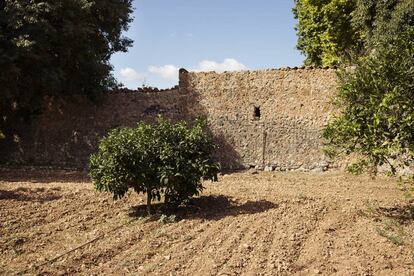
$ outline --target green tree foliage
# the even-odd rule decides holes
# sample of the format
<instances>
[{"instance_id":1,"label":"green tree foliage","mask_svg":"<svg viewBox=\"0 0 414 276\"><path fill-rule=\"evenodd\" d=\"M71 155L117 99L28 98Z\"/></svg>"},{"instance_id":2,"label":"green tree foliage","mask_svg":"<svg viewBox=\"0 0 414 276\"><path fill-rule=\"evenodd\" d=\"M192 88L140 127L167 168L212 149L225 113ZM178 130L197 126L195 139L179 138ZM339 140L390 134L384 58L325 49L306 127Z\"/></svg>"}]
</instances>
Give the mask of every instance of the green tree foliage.
<instances>
[{"instance_id":1,"label":"green tree foliage","mask_svg":"<svg viewBox=\"0 0 414 276\"><path fill-rule=\"evenodd\" d=\"M325 66L343 64L348 64L372 51L382 41L387 38L407 29L409 27L414 25L414 1L410 0L295 0L295 7L293 10L295 16L298 21L296 28L298 35L298 42L297 47L306 57L305 64L310 65Z\"/></svg>"},{"instance_id":2,"label":"green tree foliage","mask_svg":"<svg viewBox=\"0 0 414 276\"><path fill-rule=\"evenodd\" d=\"M349 168L357 172L370 168L375 172L378 165L389 164L392 173L396 172L397 167L404 166L413 161L414 155L414 27L409 27L404 31L384 39L368 57L361 59L355 69L341 74L341 84L337 101L338 107L344 111L330 122L324 133L328 141L328 153L335 155L339 153L357 153L365 158Z\"/></svg>"},{"instance_id":3,"label":"green tree foliage","mask_svg":"<svg viewBox=\"0 0 414 276\"><path fill-rule=\"evenodd\" d=\"M401 32L414 25L414 1L410 0L358 0L355 11L354 10L352 21L354 28L360 30L362 36L364 41L366 51L370 51L389 37Z\"/></svg>"},{"instance_id":4,"label":"green tree foliage","mask_svg":"<svg viewBox=\"0 0 414 276\"><path fill-rule=\"evenodd\" d=\"M194 126L190 127L184 122L173 124L159 118L158 124L154 125L140 123L134 128L121 128L111 131L108 136L101 141L98 152L92 155L90 159L90 176L97 190L112 192L115 199L122 198L131 187L138 193L147 193L147 200L148 212L151 213L151 201L155 198L159 199L163 194L166 206L176 206L193 196L199 194L203 189L201 179L217 180L217 174L220 166L212 160L212 153L215 147L210 138L205 132L205 120L197 120Z\"/></svg>"},{"instance_id":5,"label":"green tree foliage","mask_svg":"<svg viewBox=\"0 0 414 276\"><path fill-rule=\"evenodd\" d=\"M297 48L306 56L305 64L310 65L325 66L336 65L344 61L350 61L353 52L358 52L362 42L359 32L354 27L351 22L352 14L355 9L356 4L356 0L295 0L295 7L293 10L295 17L298 21L296 28L298 36L298 41Z\"/></svg>"},{"instance_id":6,"label":"green tree foliage","mask_svg":"<svg viewBox=\"0 0 414 276\"><path fill-rule=\"evenodd\" d=\"M62 95L83 94L93 98L101 91L115 87L117 84L111 73L112 69L109 59L113 53L126 50L132 44L131 40L121 35L131 21L132 0L101 0L97 1L87 0L1 0L0 6L0 114L3 118L15 113L26 117L39 111L41 101L44 95Z\"/></svg>"}]
</instances>

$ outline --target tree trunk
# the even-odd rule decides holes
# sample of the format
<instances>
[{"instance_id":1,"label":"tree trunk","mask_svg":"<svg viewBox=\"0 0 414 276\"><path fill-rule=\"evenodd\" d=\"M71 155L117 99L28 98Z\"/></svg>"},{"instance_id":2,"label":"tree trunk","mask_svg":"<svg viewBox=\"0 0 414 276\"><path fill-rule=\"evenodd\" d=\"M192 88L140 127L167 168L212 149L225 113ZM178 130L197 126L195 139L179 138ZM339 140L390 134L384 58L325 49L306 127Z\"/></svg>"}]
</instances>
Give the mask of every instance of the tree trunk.
<instances>
[{"instance_id":1,"label":"tree trunk","mask_svg":"<svg viewBox=\"0 0 414 276\"><path fill-rule=\"evenodd\" d=\"M151 216L152 212L151 199L152 201L152 195L150 190L147 190L147 210L148 216Z\"/></svg>"}]
</instances>

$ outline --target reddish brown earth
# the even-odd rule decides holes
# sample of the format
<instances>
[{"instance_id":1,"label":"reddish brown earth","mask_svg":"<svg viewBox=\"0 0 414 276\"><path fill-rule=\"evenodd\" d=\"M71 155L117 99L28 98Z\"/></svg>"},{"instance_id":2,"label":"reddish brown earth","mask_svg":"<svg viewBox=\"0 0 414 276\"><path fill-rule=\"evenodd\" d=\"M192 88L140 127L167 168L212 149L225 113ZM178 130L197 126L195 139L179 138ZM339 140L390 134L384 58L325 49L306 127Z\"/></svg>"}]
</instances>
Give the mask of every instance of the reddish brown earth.
<instances>
[{"instance_id":1,"label":"reddish brown earth","mask_svg":"<svg viewBox=\"0 0 414 276\"><path fill-rule=\"evenodd\" d=\"M336 173L313 174L297 173L236 173L222 176L219 183L205 183L206 189L202 196L194 200L193 205L179 210L174 223L172 217L162 218L158 215L151 218L144 217L144 196L131 193L120 201L113 201L110 195L96 192L84 173L63 171L37 170L8 170L0 171L0 274L91 275L113 274L152 275L279 275L295 274L350 275L414 275L414 209L398 189L395 180L379 178L375 180L365 176L357 177Z\"/></svg>"}]
</instances>

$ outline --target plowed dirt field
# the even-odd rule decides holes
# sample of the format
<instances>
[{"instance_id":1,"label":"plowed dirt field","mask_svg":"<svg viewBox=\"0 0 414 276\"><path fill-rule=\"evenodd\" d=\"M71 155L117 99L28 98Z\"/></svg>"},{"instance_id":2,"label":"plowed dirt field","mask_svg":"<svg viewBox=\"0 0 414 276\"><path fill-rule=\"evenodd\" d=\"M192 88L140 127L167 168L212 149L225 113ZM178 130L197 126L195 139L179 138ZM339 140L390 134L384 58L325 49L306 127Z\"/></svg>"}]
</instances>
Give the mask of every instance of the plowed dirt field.
<instances>
[{"instance_id":1,"label":"plowed dirt field","mask_svg":"<svg viewBox=\"0 0 414 276\"><path fill-rule=\"evenodd\" d=\"M206 189L202 196L193 200L192 204L179 210L176 217L159 215L149 218L144 215L144 197L131 192L122 200L114 201L109 194L95 192L85 173L67 171L7 169L0 171L0 274L89 275L287 275L295 274L302 275L414 275L414 209L398 189L395 179L356 177L339 173L265 173L253 174L249 172L234 173L221 176L218 183L205 182Z\"/></svg>"}]
</instances>

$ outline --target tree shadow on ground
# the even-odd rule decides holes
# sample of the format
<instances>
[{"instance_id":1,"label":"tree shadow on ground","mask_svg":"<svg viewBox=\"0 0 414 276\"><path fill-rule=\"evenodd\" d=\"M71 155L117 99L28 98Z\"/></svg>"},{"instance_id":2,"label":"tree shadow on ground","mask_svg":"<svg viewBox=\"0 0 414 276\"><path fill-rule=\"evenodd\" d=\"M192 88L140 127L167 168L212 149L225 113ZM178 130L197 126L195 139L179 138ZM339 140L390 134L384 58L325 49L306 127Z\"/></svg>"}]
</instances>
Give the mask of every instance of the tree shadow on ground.
<instances>
[{"instance_id":1,"label":"tree shadow on ground","mask_svg":"<svg viewBox=\"0 0 414 276\"><path fill-rule=\"evenodd\" d=\"M58 188L38 188L34 189L24 188L21 187L13 190L0 190L0 200L4 200L25 201L29 201L42 203L46 202L60 199L62 196L56 193L62 189Z\"/></svg>"},{"instance_id":2,"label":"tree shadow on ground","mask_svg":"<svg viewBox=\"0 0 414 276\"><path fill-rule=\"evenodd\" d=\"M398 220L401 224L406 224L410 223L414 221L414 205L410 204L406 205L390 207L381 207L377 208L377 212L381 215L390 218Z\"/></svg>"},{"instance_id":3,"label":"tree shadow on ground","mask_svg":"<svg viewBox=\"0 0 414 276\"><path fill-rule=\"evenodd\" d=\"M0 180L7 182L19 182L42 183L67 183L90 182L89 178L86 171L73 170L53 169L35 168L0 168Z\"/></svg>"},{"instance_id":4,"label":"tree shadow on ground","mask_svg":"<svg viewBox=\"0 0 414 276\"><path fill-rule=\"evenodd\" d=\"M153 205L155 213L150 220L158 220L162 215L167 216L175 216L176 220L187 219L195 219L218 220L228 217L233 217L241 215L262 213L268 210L278 208L277 204L265 200L253 201L248 201L244 203L240 203L230 197L219 195L220 196L214 195L210 196L202 196L198 198L194 198L188 203L179 207L174 210L166 210L164 204L158 203ZM137 218L147 216L146 205L138 205L130 209L129 216Z\"/></svg>"}]
</instances>

